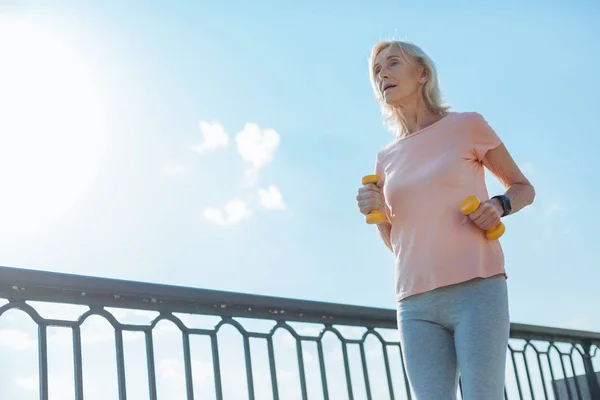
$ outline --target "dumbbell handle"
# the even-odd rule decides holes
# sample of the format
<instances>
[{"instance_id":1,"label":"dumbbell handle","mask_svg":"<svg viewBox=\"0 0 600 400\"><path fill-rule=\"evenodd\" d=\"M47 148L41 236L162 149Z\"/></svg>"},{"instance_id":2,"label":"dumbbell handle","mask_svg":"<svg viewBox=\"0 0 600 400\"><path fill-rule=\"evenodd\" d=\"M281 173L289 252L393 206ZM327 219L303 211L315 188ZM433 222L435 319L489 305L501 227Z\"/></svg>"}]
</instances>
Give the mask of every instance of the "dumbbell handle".
<instances>
[{"instance_id":1,"label":"dumbbell handle","mask_svg":"<svg viewBox=\"0 0 600 400\"><path fill-rule=\"evenodd\" d=\"M460 210L464 215L468 215L476 211L479 207L481 203L479 199L476 195L471 195L464 200L460 206ZM486 237L490 240L496 240L500 238L504 234L505 230L505 226L501 221L498 225L486 231Z\"/></svg>"},{"instance_id":2,"label":"dumbbell handle","mask_svg":"<svg viewBox=\"0 0 600 400\"><path fill-rule=\"evenodd\" d=\"M366 217L366 222L369 224L380 224L388 221L386 215L379 210L372 210ZM365 185L371 183L376 184L381 178L377 175L367 175L362 178L362 184Z\"/></svg>"}]
</instances>

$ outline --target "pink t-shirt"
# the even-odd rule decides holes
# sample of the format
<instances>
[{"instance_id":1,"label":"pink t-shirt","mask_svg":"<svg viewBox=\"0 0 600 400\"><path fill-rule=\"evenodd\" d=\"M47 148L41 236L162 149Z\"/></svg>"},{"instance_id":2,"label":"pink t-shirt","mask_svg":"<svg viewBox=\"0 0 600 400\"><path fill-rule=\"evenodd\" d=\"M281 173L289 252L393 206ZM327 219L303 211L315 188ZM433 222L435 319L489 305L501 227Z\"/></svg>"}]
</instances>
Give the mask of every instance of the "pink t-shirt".
<instances>
[{"instance_id":1,"label":"pink t-shirt","mask_svg":"<svg viewBox=\"0 0 600 400\"><path fill-rule=\"evenodd\" d=\"M506 275L504 268L504 256L499 240L487 240L484 232L469 220L463 223L464 216L459 209L461 202L468 196L474 194L484 201L489 199L482 160L487 151L501 145L501 140L480 114L473 112L452 112L430 126L401 139L397 139L379 151L376 160L376 173L384 179L385 184L383 189L391 223L391 243L395 259L396 297L399 301L409 296L480 277L484 278L500 274Z\"/></svg>"}]
</instances>

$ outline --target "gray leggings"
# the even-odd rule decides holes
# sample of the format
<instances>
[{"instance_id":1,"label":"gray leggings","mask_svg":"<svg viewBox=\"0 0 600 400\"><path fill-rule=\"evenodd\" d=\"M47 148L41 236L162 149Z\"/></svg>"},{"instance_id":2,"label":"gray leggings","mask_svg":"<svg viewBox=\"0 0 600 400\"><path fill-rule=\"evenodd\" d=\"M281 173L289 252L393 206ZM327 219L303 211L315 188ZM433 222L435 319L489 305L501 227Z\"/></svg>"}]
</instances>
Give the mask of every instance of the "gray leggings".
<instances>
[{"instance_id":1,"label":"gray leggings","mask_svg":"<svg viewBox=\"0 0 600 400\"><path fill-rule=\"evenodd\" d=\"M463 283L440 288L429 292L412 296L398 302L398 323L404 363L412 390L417 400L447 400L456 399L458 387L458 378L460 374L464 400L502 400L504 391L506 358L510 325L507 286L504 275L500 275L485 279L480 278Z\"/></svg>"}]
</instances>

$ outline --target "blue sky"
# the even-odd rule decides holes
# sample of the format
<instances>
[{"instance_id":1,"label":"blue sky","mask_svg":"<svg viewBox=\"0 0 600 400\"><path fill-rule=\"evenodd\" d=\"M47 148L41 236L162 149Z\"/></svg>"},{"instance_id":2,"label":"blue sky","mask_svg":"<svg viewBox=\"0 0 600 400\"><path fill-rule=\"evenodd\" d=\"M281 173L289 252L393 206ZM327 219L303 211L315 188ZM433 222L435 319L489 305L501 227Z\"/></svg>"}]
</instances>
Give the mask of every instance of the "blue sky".
<instances>
[{"instance_id":1,"label":"blue sky","mask_svg":"<svg viewBox=\"0 0 600 400\"><path fill-rule=\"evenodd\" d=\"M244 2L123 2L110 0L88 5L76 1L0 3L0 47L6 57L0 69L0 83L11 89L0 92L0 105L9 112L0 121L0 181L8 197L1 200L1 265L389 308L394 308L393 260L372 226L366 225L354 202L361 176L372 171L376 151L392 139L382 123L368 80L367 59L371 46L379 39L394 37L417 42L436 60L446 101L457 111L479 111L494 127L538 191L534 206L506 220L507 232L502 240L506 255L512 320L516 322L600 331L597 291L600 271L594 250L598 221L596 214L598 125L596 107L600 65L600 6L592 1L552 2L436 2ZM490 193L503 189L490 177ZM200 122L211 139L208 149ZM223 208L232 203L230 216Z\"/></svg>"},{"instance_id":2,"label":"blue sky","mask_svg":"<svg viewBox=\"0 0 600 400\"><path fill-rule=\"evenodd\" d=\"M20 131L45 144L44 166L23 147L4 151L23 151L17 165L35 172L23 173L34 185L46 179L68 189L69 198L51 190L44 192L14 182L7 193L30 195L29 209L3 210L4 214L45 214L13 235L18 219L3 230L10 243L0 254L5 265L348 303L393 307L393 268L391 255L357 211L354 198L362 175L371 172L375 152L392 139L383 126L367 80L366 59L373 42L393 36L418 42L436 61L447 102L457 111L474 110L485 115L537 188L538 196L532 208L506 220L508 231L504 239L514 321L600 329L591 319L594 282L600 277L592 247L597 220L590 206L598 193L594 178L599 165L594 156L597 139L594 105L600 84L594 73L599 66L597 36L598 5L586 2L472 7L462 3L405 5L388 2L317 5L309 2L294 7L258 2L218 6L213 2L181 2L174 6L110 2L88 6L66 1L50 8L37 1L1 7L3 22L21 23L20 29L45 37L70 56L68 66L81 72L93 95L89 110L79 104L87 117L71 125L76 134L61 133L61 115L38 131ZM244 173L251 165L238 154L235 138L248 122L277 132L280 140L269 161L260 167L253 186ZM203 218L206 207L222 207L236 197L245 202L252 215L236 224L220 226ZM199 153L192 149L204 142L199 121L222 124L230 145ZM287 208L282 211L265 210L258 204L257 190L276 185ZM69 106L80 102L71 97L44 96ZM39 102L25 110L34 119L46 103ZM46 58L50 53L31 57L55 65L62 60ZM44 76L44 64L36 64L31 73ZM55 168L60 158L74 162ZM502 189L490 179L491 193ZM77 172L79 161L87 172ZM62 110L64 119L75 114Z\"/></svg>"}]
</instances>

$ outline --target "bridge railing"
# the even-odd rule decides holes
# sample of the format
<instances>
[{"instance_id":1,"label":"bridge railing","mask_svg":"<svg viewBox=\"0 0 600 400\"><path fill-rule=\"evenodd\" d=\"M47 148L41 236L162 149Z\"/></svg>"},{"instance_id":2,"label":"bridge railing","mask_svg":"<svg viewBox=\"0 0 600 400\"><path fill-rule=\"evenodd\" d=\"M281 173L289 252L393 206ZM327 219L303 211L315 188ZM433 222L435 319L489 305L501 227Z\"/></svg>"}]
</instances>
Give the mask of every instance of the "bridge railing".
<instances>
[{"instance_id":1,"label":"bridge railing","mask_svg":"<svg viewBox=\"0 0 600 400\"><path fill-rule=\"evenodd\" d=\"M0 266L0 297L6 301L0 308L0 347L3 340L6 354L0 354L0 385L4 399L76 399L150 399L334 399L414 399L409 390L396 330L396 314L393 310L299 300L12 268ZM507 363L505 399L600 399L598 380L600 368L600 333L518 324L512 324ZM28 357L14 354L28 350L35 352Z\"/></svg>"}]
</instances>

